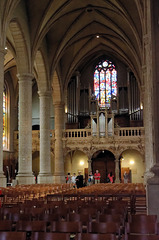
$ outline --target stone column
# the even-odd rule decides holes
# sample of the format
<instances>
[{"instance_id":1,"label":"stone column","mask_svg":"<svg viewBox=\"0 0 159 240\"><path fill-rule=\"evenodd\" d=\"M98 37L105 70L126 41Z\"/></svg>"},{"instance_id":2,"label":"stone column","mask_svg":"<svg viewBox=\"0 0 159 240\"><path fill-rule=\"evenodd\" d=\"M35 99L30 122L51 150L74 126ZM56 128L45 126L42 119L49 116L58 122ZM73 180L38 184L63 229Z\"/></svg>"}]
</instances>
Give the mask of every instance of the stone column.
<instances>
[{"instance_id":1,"label":"stone column","mask_svg":"<svg viewBox=\"0 0 159 240\"><path fill-rule=\"evenodd\" d=\"M35 183L35 180L32 171L32 83L33 75L28 73L26 74L18 74L17 76L19 80L19 146L18 167L18 174L16 178L18 182L18 184L31 184Z\"/></svg>"},{"instance_id":2,"label":"stone column","mask_svg":"<svg viewBox=\"0 0 159 240\"><path fill-rule=\"evenodd\" d=\"M151 99L152 97L152 103L151 107L153 111L152 112L152 119L151 117L152 129L153 131L149 133L152 134L153 132L152 140L151 144L153 149L153 153L152 157L153 161L153 166L151 169L154 175L153 177L148 179L147 184L147 198L148 214L156 214L158 217L158 222L159 220L159 208L157 207L159 204L159 126L158 122L159 116L159 100L158 96L159 90L159 71L158 73L159 65L159 41L158 43L159 35L159 26L158 17L159 7L159 3L157 0L154 0L150 1L146 1L151 5L149 6L148 4L147 9L149 18L147 22L148 26L147 27L149 31L148 37L149 43L149 57L151 57L149 60L149 65L147 61L147 65L149 68L149 81L151 81L153 85ZM150 91L150 89L145 89L146 93ZM151 23L153 27L152 29L151 27ZM147 153L147 149L145 148L145 149Z\"/></svg>"},{"instance_id":3,"label":"stone column","mask_svg":"<svg viewBox=\"0 0 159 240\"><path fill-rule=\"evenodd\" d=\"M1 145L0 150L0 187L6 187L6 177L4 176L3 167L3 97L4 81L4 56L6 52L3 48L0 47L0 147Z\"/></svg>"},{"instance_id":4,"label":"stone column","mask_svg":"<svg viewBox=\"0 0 159 240\"><path fill-rule=\"evenodd\" d=\"M90 159L88 159L88 176L91 170L92 172L92 166L91 163L92 165L92 160Z\"/></svg>"},{"instance_id":5,"label":"stone column","mask_svg":"<svg viewBox=\"0 0 159 240\"><path fill-rule=\"evenodd\" d=\"M54 178L54 183L64 183L65 181L64 167L63 150L63 144L62 137L64 126L64 104L60 102L54 104L55 122L55 156L54 169L53 180Z\"/></svg>"},{"instance_id":6,"label":"stone column","mask_svg":"<svg viewBox=\"0 0 159 240\"><path fill-rule=\"evenodd\" d=\"M40 171L38 177L38 183L53 183L53 177L51 173L51 161L50 142L50 102L51 92L47 91L43 92L39 91L40 103Z\"/></svg>"},{"instance_id":7,"label":"stone column","mask_svg":"<svg viewBox=\"0 0 159 240\"><path fill-rule=\"evenodd\" d=\"M120 183L119 172L119 158L117 155L115 158L115 183Z\"/></svg>"}]
</instances>

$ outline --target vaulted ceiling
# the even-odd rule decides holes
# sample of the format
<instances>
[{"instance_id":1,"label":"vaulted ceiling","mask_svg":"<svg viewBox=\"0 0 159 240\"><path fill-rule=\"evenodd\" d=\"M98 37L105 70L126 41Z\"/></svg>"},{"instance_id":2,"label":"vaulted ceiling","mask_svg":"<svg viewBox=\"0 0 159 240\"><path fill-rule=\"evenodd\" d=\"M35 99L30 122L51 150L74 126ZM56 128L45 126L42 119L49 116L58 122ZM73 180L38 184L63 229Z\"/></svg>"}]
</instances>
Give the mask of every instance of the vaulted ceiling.
<instances>
[{"instance_id":1,"label":"vaulted ceiling","mask_svg":"<svg viewBox=\"0 0 159 240\"><path fill-rule=\"evenodd\" d=\"M144 4L145 0L72 0L19 0L19 1L14 10L10 21L15 20L20 24L25 40L30 47L31 57L33 63L38 49L41 49L47 58L49 75L52 76L54 70L56 69L61 77L63 83L70 78L74 71L77 70L81 71L94 59L104 55L110 56L121 61L133 71L141 85L142 80L141 76L141 72L143 61L143 37L145 29L144 28ZM16 53L14 40L8 27L7 34L7 41L11 51ZM7 67L13 55L13 52L12 54L5 63Z\"/></svg>"}]
</instances>

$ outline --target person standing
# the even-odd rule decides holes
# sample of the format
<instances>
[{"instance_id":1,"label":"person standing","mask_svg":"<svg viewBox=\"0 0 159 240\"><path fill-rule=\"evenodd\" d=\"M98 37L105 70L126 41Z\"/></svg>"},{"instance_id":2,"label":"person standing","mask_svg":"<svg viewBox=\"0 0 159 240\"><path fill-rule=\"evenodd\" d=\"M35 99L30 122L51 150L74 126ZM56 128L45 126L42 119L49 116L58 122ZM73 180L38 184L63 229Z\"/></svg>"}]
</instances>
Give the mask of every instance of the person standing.
<instances>
[{"instance_id":1,"label":"person standing","mask_svg":"<svg viewBox=\"0 0 159 240\"><path fill-rule=\"evenodd\" d=\"M79 170L78 175L76 178L76 184L77 188L82 188L83 186L83 174L82 176L80 171Z\"/></svg>"},{"instance_id":2,"label":"person standing","mask_svg":"<svg viewBox=\"0 0 159 240\"><path fill-rule=\"evenodd\" d=\"M66 183L70 184L71 182L71 176L69 172L66 178Z\"/></svg>"},{"instance_id":3,"label":"person standing","mask_svg":"<svg viewBox=\"0 0 159 240\"><path fill-rule=\"evenodd\" d=\"M129 177L127 172L125 171L123 175L124 181L124 183L128 183L128 179Z\"/></svg>"},{"instance_id":4,"label":"person standing","mask_svg":"<svg viewBox=\"0 0 159 240\"><path fill-rule=\"evenodd\" d=\"M96 184L100 183L100 180L101 176L98 170L97 169L94 175L95 183Z\"/></svg>"},{"instance_id":5,"label":"person standing","mask_svg":"<svg viewBox=\"0 0 159 240\"><path fill-rule=\"evenodd\" d=\"M71 179L72 184L73 182L73 186L75 189L76 183L76 176L77 178L76 173L74 173Z\"/></svg>"},{"instance_id":6,"label":"person standing","mask_svg":"<svg viewBox=\"0 0 159 240\"><path fill-rule=\"evenodd\" d=\"M92 171L90 171L88 178L88 186L92 185L93 183L94 178L93 175Z\"/></svg>"},{"instance_id":7,"label":"person standing","mask_svg":"<svg viewBox=\"0 0 159 240\"><path fill-rule=\"evenodd\" d=\"M108 175L109 181L111 183L113 183L114 179L113 180L114 176L111 171Z\"/></svg>"}]
</instances>

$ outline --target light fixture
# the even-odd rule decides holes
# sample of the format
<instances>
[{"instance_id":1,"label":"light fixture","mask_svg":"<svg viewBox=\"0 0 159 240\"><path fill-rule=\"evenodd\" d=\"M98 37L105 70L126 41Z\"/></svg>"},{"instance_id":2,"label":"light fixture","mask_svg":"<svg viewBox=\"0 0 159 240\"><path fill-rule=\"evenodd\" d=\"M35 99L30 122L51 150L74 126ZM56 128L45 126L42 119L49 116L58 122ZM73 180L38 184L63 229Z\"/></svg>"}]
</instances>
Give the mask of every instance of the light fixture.
<instances>
[{"instance_id":1,"label":"light fixture","mask_svg":"<svg viewBox=\"0 0 159 240\"><path fill-rule=\"evenodd\" d=\"M8 49L6 45L5 50L7 50Z\"/></svg>"},{"instance_id":2,"label":"light fixture","mask_svg":"<svg viewBox=\"0 0 159 240\"><path fill-rule=\"evenodd\" d=\"M135 163L134 160L130 160L129 164L130 162L130 165L133 165Z\"/></svg>"},{"instance_id":3,"label":"light fixture","mask_svg":"<svg viewBox=\"0 0 159 240\"><path fill-rule=\"evenodd\" d=\"M143 109L143 103L140 104L140 109Z\"/></svg>"},{"instance_id":4,"label":"light fixture","mask_svg":"<svg viewBox=\"0 0 159 240\"><path fill-rule=\"evenodd\" d=\"M81 167L82 166L84 165L84 161L82 159L80 162Z\"/></svg>"},{"instance_id":5,"label":"light fixture","mask_svg":"<svg viewBox=\"0 0 159 240\"><path fill-rule=\"evenodd\" d=\"M96 35L96 38L99 38L99 35Z\"/></svg>"}]
</instances>

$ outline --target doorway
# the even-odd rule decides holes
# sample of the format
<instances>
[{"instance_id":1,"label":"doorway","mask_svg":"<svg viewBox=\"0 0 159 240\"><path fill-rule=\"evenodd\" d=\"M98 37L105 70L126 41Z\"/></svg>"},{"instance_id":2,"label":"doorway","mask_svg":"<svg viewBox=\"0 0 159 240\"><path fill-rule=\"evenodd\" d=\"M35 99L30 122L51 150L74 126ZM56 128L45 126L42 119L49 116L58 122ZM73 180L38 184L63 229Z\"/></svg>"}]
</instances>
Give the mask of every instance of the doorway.
<instances>
[{"instance_id":1,"label":"doorway","mask_svg":"<svg viewBox=\"0 0 159 240\"><path fill-rule=\"evenodd\" d=\"M109 151L105 150L101 150L95 153L94 154L92 158L92 167L93 175L97 169L98 169L101 175L101 183L106 183L107 181L107 179L108 173L112 172L112 173L115 177L115 159L114 154ZM114 176L114 180L115 182L115 178Z\"/></svg>"}]
</instances>

